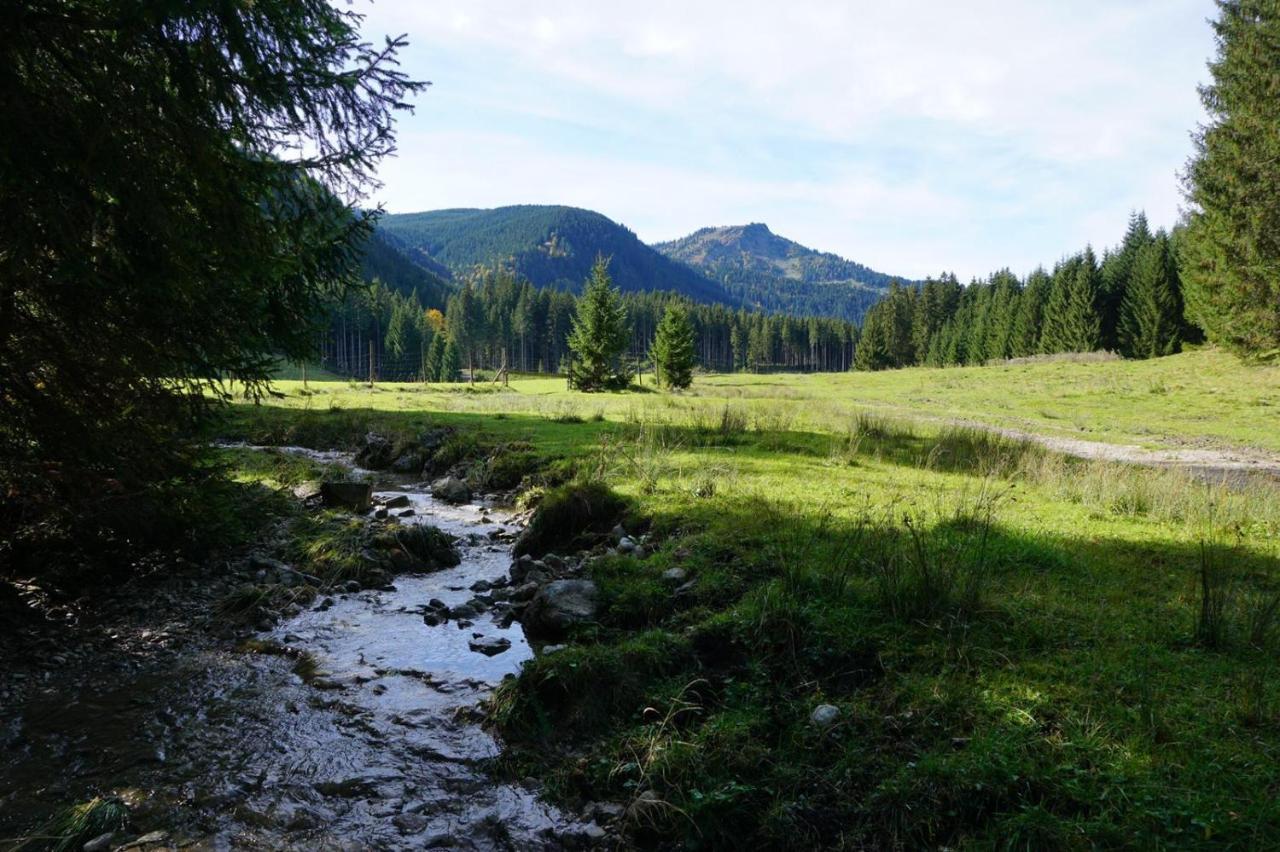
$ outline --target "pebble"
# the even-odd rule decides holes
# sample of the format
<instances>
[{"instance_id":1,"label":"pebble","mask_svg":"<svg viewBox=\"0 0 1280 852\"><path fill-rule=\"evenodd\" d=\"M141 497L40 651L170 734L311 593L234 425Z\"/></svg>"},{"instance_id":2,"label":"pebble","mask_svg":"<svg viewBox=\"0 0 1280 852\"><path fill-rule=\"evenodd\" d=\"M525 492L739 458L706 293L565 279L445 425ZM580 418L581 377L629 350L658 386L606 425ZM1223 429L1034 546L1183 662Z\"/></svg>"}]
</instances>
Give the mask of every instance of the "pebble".
<instances>
[{"instance_id":1,"label":"pebble","mask_svg":"<svg viewBox=\"0 0 1280 852\"><path fill-rule=\"evenodd\" d=\"M834 705L828 704L821 704L813 710L810 717L810 721L813 726L823 729L829 728L837 722L841 716L841 710Z\"/></svg>"}]
</instances>

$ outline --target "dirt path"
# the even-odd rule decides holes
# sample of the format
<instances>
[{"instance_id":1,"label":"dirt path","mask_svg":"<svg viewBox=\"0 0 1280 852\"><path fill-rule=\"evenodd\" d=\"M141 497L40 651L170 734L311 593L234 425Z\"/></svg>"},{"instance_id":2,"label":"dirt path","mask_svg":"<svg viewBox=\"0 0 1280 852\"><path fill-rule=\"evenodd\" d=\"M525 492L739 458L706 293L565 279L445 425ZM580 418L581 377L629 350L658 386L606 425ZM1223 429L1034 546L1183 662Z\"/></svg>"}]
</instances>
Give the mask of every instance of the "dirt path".
<instances>
[{"instance_id":1,"label":"dirt path","mask_svg":"<svg viewBox=\"0 0 1280 852\"><path fill-rule=\"evenodd\" d=\"M1046 435L1022 430L995 426L971 420L953 419L946 421L952 425L986 430L1014 440L1030 441L1053 451L1084 459L1109 461L1147 466L1182 469L1201 478L1232 483L1245 482L1258 475L1280 480L1280 459L1255 450L1226 448L1149 449L1130 444L1118 444Z\"/></svg>"}]
</instances>

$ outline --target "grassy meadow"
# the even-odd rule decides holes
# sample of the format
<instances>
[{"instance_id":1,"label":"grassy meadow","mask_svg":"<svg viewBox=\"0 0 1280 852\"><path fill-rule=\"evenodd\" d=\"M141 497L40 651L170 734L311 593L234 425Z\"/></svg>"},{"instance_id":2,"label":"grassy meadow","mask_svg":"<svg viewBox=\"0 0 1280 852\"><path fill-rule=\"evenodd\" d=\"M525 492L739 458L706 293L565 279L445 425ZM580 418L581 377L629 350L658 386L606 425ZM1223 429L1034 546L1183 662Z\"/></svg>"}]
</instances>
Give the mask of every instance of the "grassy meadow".
<instances>
[{"instance_id":1,"label":"grassy meadow","mask_svg":"<svg viewBox=\"0 0 1280 852\"><path fill-rule=\"evenodd\" d=\"M517 378L509 388L280 382L276 399L232 407L217 433L255 443L344 447L371 429L408 439L435 425L456 425L457 454L479 487L523 478L530 499L586 482L606 484L627 499L627 530L647 533L647 557L607 555L590 564L604 602L599 622L572 635L565 649L539 657L494 700L493 721L509 746L500 769L545 780L552 796L567 801L620 800L633 841L645 845L674 841L692 848L1095 848L1264 848L1280 834L1280 500L1272 483L1213 485L1175 472L1067 459L1030 444L944 423L949 418L1146 446L1229 445L1280 451L1280 369L1248 367L1208 349L1150 362L1047 362L984 368L828 375L699 376L688 393L571 394L559 378ZM840 709L834 725L817 728L809 716L822 703ZM684 572L678 593L664 571Z\"/></svg>"},{"instance_id":2,"label":"grassy meadow","mask_svg":"<svg viewBox=\"0 0 1280 852\"><path fill-rule=\"evenodd\" d=\"M583 394L568 391L563 378L540 376L514 377L508 390L490 384L486 375L474 385L377 384L372 391L365 384L344 382L314 368L305 392L296 367L283 369L275 406L314 411L333 407L404 411L424 410L484 414L522 414L545 418L600 418L631 422L700 423L716 418L727 405L747 417L754 428L840 433L855 416L868 413L923 422L962 420L1056 436L1161 448L1189 446L1230 446L1280 452L1280 366L1250 366L1221 351L1207 348L1149 361L1099 361L1090 356L1067 356L984 367L817 374L724 374L699 376L689 391L676 395L655 393ZM652 392L651 374L643 378Z\"/></svg>"}]
</instances>

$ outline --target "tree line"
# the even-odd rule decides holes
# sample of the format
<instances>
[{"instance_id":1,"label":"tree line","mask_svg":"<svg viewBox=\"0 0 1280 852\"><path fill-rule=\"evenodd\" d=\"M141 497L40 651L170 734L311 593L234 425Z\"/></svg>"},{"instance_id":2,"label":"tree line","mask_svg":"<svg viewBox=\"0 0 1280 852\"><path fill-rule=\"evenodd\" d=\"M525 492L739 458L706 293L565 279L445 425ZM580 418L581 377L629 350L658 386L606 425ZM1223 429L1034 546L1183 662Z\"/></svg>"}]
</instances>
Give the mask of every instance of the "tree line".
<instances>
[{"instance_id":1,"label":"tree line","mask_svg":"<svg viewBox=\"0 0 1280 852\"><path fill-rule=\"evenodd\" d=\"M855 359L856 369L874 370L917 365L937 366L968 365L1033 355L1108 350L1136 359L1177 353L1184 342L1201 339L1201 330L1185 318L1182 283L1175 257L1176 237L1159 230L1153 234L1143 213L1134 213L1122 244L1099 259L1090 247L1057 263L1051 272L1040 267L1021 280L1007 268L963 287L953 275L944 275L915 287L896 286L867 313Z\"/></svg>"},{"instance_id":2,"label":"tree line","mask_svg":"<svg viewBox=\"0 0 1280 852\"><path fill-rule=\"evenodd\" d=\"M539 288L507 268L477 269L448 297L441 312L413 291L403 295L377 281L350 292L334 307L318 348L322 367L349 378L391 381L457 381L477 370L555 373L566 372L571 353L570 337L581 297L557 288ZM720 305L694 304L681 295L667 292L618 293L628 335L623 355L634 369L649 367L660 325L670 305L680 304L692 330L691 350L698 366L715 371L843 371L852 367L858 336L856 325L839 319L777 315Z\"/></svg>"}]
</instances>

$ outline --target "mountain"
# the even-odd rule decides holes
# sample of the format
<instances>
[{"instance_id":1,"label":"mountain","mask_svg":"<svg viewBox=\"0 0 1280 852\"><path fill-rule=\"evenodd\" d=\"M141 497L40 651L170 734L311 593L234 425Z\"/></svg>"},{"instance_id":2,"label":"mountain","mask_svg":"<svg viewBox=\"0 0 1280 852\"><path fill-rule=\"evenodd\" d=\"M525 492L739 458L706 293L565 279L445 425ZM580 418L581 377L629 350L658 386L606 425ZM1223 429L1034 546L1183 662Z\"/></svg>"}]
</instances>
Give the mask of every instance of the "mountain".
<instances>
[{"instance_id":1,"label":"mountain","mask_svg":"<svg viewBox=\"0 0 1280 852\"><path fill-rule=\"evenodd\" d=\"M684 238L657 244L653 248L670 258L679 261L719 282L730 295L745 304L779 314L832 316L859 322L866 310L884 294L894 280L902 280L832 254L817 251L775 234L765 224L754 223L748 225L704 228Z\"/></svg>"},{"instance_id":2,"label":"mountain","mask_svg":"<svg viewBox=\"0 0 1280 852\"><path fill-rule=\"evenodd\" d=\"M610 272L616 284L622 291L673 290L700 302L737 305L722 286L690 267L672 260L640 241L631 231L596 212L565 206L523 205L490 209L454 209L402 214L386 214L380 219L379 228L397 248L423 267L448 269L455 277L477 266L503 263L538 286L579 291L597 255L611 257Z\"/></svg>"},{"instance_id":3,"label":"mountain","mask_svg":"<svg viewBox=\"0 0 1280 852\"><path fill-rule=\"evenodd\" d=\"M412 258L409 252L402 246L397 245L395 240L379 229L374 231L366 245L361 260L361 272L364 280L370 281L376 278L389 288L407 294L416 290L423 307L443 309L452 287L448 282L448 270L439 267L432 269Z\"/></svg>"}]
</instances>

